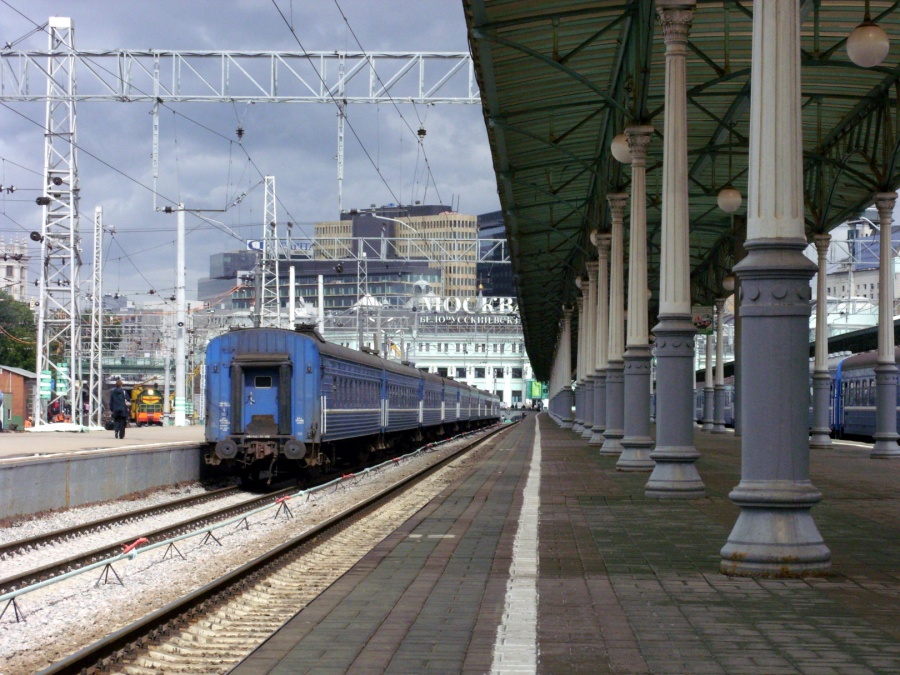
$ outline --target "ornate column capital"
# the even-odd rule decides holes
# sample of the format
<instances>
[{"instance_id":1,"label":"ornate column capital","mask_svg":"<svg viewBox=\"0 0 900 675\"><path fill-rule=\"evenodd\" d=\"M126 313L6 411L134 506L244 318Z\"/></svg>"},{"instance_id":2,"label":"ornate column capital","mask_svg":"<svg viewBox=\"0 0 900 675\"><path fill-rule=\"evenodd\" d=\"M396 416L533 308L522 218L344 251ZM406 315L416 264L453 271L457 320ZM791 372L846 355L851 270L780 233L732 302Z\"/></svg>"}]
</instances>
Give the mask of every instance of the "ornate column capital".
<instances>
[{"instance_id":1,"label":"ornate column capital","mask_svg":"<svg viewBox=\"0 0 900 675\"><path fill-rule=\"evenodd\" d=\"M647 151L654 128L648 125L628 126L625 132L632 158L632 171L635 167L642 168L646 166L646 161Z\"/></svg>"},{"instance_id":2,"label":"ornate column capital","mask_svg":"<svg viewBox=\"0 0 900 675\"><path fill-rule=\"evenodd\" d=\"M628 204L629 194L624 192L620 193L611 193L607 194L607 200L609 204L613 221L618 220L620 223L624 218L625 210Z\"/></svg>"},{"instance_id":3,"label":"ornate column capital","mask_svg":"<svg viewBox=\"0 0 900 675\"><path fill-rule=\"evenodd\" d=\"M817 250L818 258L823 259L824 258L830 245L832 239L831 234L819 233L814 235L813 239Z\"/></svg>"},{"instance_id":4,"label":"ornate column capital","mask_svg":"<svg viewBox=\"0 0 900 675\"><path fill-rule=\"evenodd\" d=\"M656 4L656 10L663 32L664 41L667 47L686 45L693 18L694 9L696 5L696 0L678 0L672 1L658 0Z\"/></svg>"},{"instance_id":5,"label":"ornate column capital","mask_svg":"<svg viewBox=\"0 0 900 675\"><path fill-rule=\"evenodd\" d=\"M882 192L875 195L875 206L879 213L880 218L882 225L887 220L892 223L892 214L895 203L898 196L896 192Z\"/></svg>"},{"instance_id":6,"label":"ornate column capital","mask_svg":"<svg viewBox=\"0 0 900 675\"><path fill-rule=\"evenodd\" d=\"M603 233L601 234L597 234L595 244L598 253L598 257L607 258L611 247L612 236L608 233Z\"/></svg>"}]
</instances>

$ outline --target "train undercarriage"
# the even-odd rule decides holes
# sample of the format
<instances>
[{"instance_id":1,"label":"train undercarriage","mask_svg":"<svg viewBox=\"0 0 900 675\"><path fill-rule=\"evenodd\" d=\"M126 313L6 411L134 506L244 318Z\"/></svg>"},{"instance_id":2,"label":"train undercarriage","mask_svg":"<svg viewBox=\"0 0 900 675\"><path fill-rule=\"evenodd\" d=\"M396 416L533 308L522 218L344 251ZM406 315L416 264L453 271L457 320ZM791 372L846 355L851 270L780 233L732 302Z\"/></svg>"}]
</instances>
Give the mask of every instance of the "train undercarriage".
<instances>
[{"instance_id":1,"label":"train undercarriage","mask_svg":"<svg viewBox=\"0 0 900 675\"><path fill-rule=\"evenodd\" d=\"M222 467L229 472L238 475L245 486L252 489L259 489L288 480L297 480L299 484L332 470L354 471L389 457L409 452L425 443L434 442L486 424L487 420L475 422L455 422L424 429L420 429L320 443L303 442L292 437L235 435L220 441L208 448L204 455L205 464Z\"/></svg>"}]
</instances>

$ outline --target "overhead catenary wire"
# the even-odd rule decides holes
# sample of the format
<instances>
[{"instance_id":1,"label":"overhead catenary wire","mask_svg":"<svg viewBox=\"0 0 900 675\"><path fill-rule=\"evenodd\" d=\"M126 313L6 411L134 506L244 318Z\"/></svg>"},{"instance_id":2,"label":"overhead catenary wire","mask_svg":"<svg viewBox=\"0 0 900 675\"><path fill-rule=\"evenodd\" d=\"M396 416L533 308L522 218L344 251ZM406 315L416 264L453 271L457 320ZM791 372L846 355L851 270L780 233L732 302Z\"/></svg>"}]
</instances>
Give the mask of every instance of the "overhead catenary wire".
<instances>
[{"instance_id":1,"label":"overhead catenary wire","mask_svg":"<svg viewBox=\"0 0 900 675\"><path fill-rule=\"evenodd\" d=\"M340 112L340 103L335 96L333 92L327 87L327 83L315 65L307 50L305 48L291 23L287 18L275 0L272 0L272 3L279 14L303 53L307 58L310 66L316 74L322 84L326 86L326 91ZM401 202L384 176L349 119L344 114L344 119L345 123L359 144L368 160L375 170L380 179L397 204Z\"/></svg>"},{"instance_id":2,"label":"overhead catenary wire","mask_svg":"<svg viewBox=\"0 0 900 675\"><path fill-rule=\"evenodd\" d=\"M395 109L402 121L416 139L423 156L426 167L432 183L435 187L439 202L442 200L428 160L424 147L423 137L418 132L411 127L383 81L373 67L372 72L374 73L377 80L381 84L385 94ZM352 27L346 15L337 0L333 0L335 5L361 52L368 54L362 44ZM416 107L413 103L413 108L421 128L425 125L419 114Z\"/></svg>"}]
</instances>

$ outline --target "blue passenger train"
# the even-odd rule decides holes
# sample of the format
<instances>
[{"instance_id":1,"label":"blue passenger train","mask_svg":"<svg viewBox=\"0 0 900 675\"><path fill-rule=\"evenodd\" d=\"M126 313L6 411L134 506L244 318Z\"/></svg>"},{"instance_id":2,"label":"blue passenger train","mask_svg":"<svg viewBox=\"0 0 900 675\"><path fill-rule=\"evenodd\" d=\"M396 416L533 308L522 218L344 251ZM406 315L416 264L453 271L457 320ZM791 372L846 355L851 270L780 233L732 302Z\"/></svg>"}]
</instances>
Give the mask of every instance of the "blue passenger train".
<instances>
[{"instance_id":1,"label":"blue passenger train","mask_svg":"<svg viewBox=\"0 0 900 675\"><path fill-rule=\"evenodd\" d=\"M876 391L875 368L878 364L877 357L877 349L848 356L839 360L835 365L829 364L829 369L832 374L832 382L829 401L829 423L835 437L839 438L847 436L873 437L876 430ZM898 401L894 403L897 410L898 423L900 423L900 388L898 388ZM900 354L900 347L895 347L895 363Z\"/></svg>"},{"instance_id":2,"label":"blue passenger train","mask_svg":"<svg viewBox=\"0 0 900 675\"><path fill-rule=\"evenodd\" d=\"M436 439L444 434L487 425L500 417L500 401L496 396L461 383L364 353L328 343L316 331L267 328L238 329L210 340L206 353L206 441L212 445L206 455L206 463L234 468L246 481L257 482L287 470L298 475L344 462L362 462L370 452L402 448L415 441Z\"/></svg>"},{"instance_id":3,"label":"blue passenger train","mask_svg":"<svg viewBox=\"0 0 900 675\"><path fill-rule=\"evenodd\" d=\"M872 438L876 430L876 393L875 368L877 364L877 350L854 354L847 353L830 356L828 360L828 368L831 378L828 419L832 434L835 438L850 437ZM726 404L724 417L726 426L734 426L734 378L730 377L725 379ZM696 422L702 423L704 399L704 386L702 382L695 387L694 409ZM810 362L810 381L809 424L813 426L812 389L814 363ZM898 399L896 403L898 423L900 429L900 388L898 388ZM895 360L900 359L900 347L895 347Z\"/></svg>"}]
</instances>

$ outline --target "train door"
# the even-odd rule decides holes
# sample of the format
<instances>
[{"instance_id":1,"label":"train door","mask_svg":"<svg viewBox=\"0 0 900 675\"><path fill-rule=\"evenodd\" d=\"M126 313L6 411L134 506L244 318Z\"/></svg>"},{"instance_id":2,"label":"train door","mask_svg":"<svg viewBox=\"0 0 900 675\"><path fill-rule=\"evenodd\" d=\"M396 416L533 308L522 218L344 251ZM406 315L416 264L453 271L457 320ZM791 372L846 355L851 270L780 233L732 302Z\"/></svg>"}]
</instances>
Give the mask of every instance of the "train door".
<instances>
[{"instance_id":1,"label":"train door","mask_svg":"<svg viewBox=\"0 0 900 675\"><path fill-rule=\"evenodd\" d=\"M270 366L245 366L243 374L243 389L242 422L247 434L252 435L277 435L279 424L279 368Z\"/></svg>"}]
</instances>

